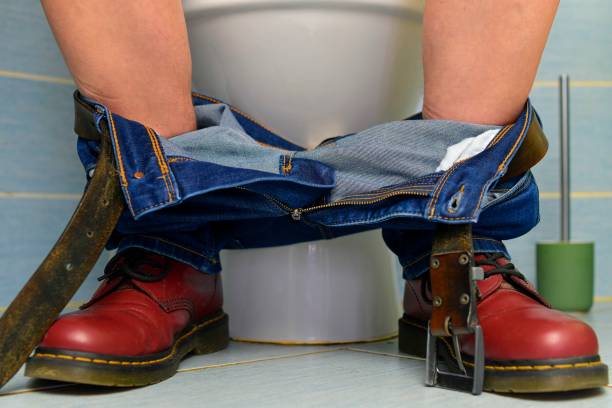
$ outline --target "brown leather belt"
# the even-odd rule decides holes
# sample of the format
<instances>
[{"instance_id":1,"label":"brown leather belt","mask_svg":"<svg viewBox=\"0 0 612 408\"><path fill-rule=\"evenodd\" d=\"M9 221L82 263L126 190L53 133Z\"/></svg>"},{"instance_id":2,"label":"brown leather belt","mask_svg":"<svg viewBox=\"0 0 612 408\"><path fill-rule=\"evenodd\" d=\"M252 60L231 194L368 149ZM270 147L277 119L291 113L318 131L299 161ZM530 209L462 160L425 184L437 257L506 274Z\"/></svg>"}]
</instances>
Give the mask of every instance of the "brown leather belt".
<instances>
[{"instance_id":1,"label":"brown leather belt","mask_svg":"<svg viewBox=\"0 0 612 408\"><path fill-rule=\"evenodd\" d=\"M115 165L109 133L105 123L101 123L102 135L88 121L94 119L90 112L83 112L83 106L75 93L76 119L75 130L79 136L101 141L101 150L93 177L89 182L86 190L64 231L47 256L0 318L0 388L17 372L56 318L69 302L96 262L116 224L124 206Z\"/></svg>"},{"instance_id":2,"label":"brown leather belt","mask_svg":"<svg viewBox=\"0 0 612 408\"><path fill-rule=\"evenodd\" d=\"M439 224L436 231L430 261L430 272L432 292L432 316L429 323L426 364L426 385L435 386L471 392L476 396L482 392L484 380L484 340L477 313L478 292L477 283L484 275L482 269L474 267L474 254L472 240L472 224ZM538 121L534 118L531 122L521 146L510 164L502 181L516 177L526 172L544 157L548 148L548 143ZM438 367L437 342L438 337L451 337L456 363L456 371L442 370ZM472 334L475 340L473 361L469 373L464 365L460 350L458 336Z\"/></svg>"}]
</instances>

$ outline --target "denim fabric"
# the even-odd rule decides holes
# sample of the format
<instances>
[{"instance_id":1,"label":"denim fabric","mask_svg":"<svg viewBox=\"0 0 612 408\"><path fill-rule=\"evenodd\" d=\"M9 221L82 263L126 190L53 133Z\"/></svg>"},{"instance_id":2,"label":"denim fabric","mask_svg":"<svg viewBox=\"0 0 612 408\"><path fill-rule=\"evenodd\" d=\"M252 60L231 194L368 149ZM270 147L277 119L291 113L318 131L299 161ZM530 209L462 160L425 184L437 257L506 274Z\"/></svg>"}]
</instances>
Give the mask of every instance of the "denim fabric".
<instances>
[{"instance_id":1,"label":"denim fabric","mask_svg":"<svg viewBox=\"0 0 612 408\"><path fill-rule=\"evenodd\" d=\"M522 142L531 121L538 120L529 101L515 123L501 129L485 150L443 172L435 172L449 146L496 127L448 121L409 120L386 123L352 134L329 138L313 149L307 150L280 137L237 109L212 98L194 93L198 130L167 140L158 136L153 129L110 112L105 106L89 101L97 110L97 122L106 121L110 130L120 180L127 207L109 243L109 248L141 247L185 262L205 272L215 273L221 270L218 251L225 249L267 247L336 237L381 227L384 241L398 256L406 278L416 277L425 271L435 223L474 223L476 252L507 252L501 241L522 235L535 226L539 219L537 186L530 172L505 183L499 181ZM98 148L95 142L79 139L78 150L85 169L89 172L95 165Z\"/></svg>"}]
</instances>

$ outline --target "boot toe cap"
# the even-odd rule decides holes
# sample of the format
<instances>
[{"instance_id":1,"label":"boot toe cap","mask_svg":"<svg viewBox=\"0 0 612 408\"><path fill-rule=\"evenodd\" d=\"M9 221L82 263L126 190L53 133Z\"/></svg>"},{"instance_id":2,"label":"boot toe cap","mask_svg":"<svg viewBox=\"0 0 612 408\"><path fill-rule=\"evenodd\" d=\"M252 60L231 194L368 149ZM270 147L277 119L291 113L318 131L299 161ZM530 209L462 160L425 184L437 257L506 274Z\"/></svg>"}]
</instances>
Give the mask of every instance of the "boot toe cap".
<instances>
[{"instance_id":1,"label":"boot toe cap","mask_svg":"<svg viewBox=\"0 0 612 408\"><path fill-rule=\"evenodd\" d=\"M598 354L598 343L596 334L590 326L582 321L558 311L540 307L533 307L514 312L510 315L500 314L488 318L482 321L483 331L485 335L485 347L487 358L497 360L543 360L566 359L594 356Z\"/></svg>"},{"instance_id":2,"label":"boot toe cap","mask_svg":"<svg viewBox=\"0 0 612 408\"><path fill-rule=\"evenodd\" d=\"M39 345L39 348L92 353L101 355L136 356L154 353L163 349L162 343L166 340L171 341L164 336L163 330L151 333L149 325L146 321L136 321L132 318L117 319L117 315L92 314L80 312L75 312L63 316L56 320L47 332Z\"/></svg>"}]
</instances>

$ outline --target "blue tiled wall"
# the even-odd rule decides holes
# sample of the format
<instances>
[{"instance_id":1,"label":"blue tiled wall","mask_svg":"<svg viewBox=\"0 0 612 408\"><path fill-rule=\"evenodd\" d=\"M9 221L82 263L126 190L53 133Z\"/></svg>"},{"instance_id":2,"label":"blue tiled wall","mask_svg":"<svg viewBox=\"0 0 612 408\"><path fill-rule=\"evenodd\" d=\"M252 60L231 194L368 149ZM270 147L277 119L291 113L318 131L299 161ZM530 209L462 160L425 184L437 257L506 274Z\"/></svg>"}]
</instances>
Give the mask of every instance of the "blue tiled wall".
<instances>
[{"instance_id":1,"label":"blue tiled wall","mask_svg":"<svg viewBox=\"0 0 612 408\"><path fill-rule=\"evenodd\" d=\"M31 0L6 0L0 4L0 132L0 306L5 306L55 241L73 210L83 186L82 172L74 150L75 139L72 133L72 89L67 70L37 1ZM609 256L612 252L612 220L607 216L612 207L612 141L610 135L612 99L612 3L607 0L564 0L560 7L531 98L541 114L551 141L550 154L535 170L543 194L541 223L531 234L509 243L517 264L529 277L534 278L534 246L537 241L559 239L559 205L553 193L558 192L558 92L554 85L559 73L566 72L576 81L572 91L572 189L579 194L572 200L573 238L577 240L592 240L596 242L597 260L596 294L600 297L612 297L612 277ZM101 261L75 299L84 301L95 285L95 277L101 273Z\"/></svg>"}]
</instances>

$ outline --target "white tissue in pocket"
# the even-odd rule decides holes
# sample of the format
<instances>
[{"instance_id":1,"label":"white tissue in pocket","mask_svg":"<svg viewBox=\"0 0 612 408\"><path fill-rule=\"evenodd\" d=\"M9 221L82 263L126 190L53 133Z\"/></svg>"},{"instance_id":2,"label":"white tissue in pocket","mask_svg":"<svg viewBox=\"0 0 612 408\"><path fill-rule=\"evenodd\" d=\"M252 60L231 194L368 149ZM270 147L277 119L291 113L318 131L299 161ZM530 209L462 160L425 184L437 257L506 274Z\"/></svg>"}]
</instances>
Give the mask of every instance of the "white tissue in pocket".
<instances>
[{"instance_id":1,"label":"white tissue in pocket","mask_svg":"<svg viewBox=\"0 0 612 408\"><path fill-rule=\"evenodd\" d=\"M484 132L477 136L473 137L467 138L456 144L449 146L444 157L436 169L436 172L448 170L454 163L465 160L476 155L484 150L498 133L500 129L492 129Z\"/></svg>"}]
</instances>

